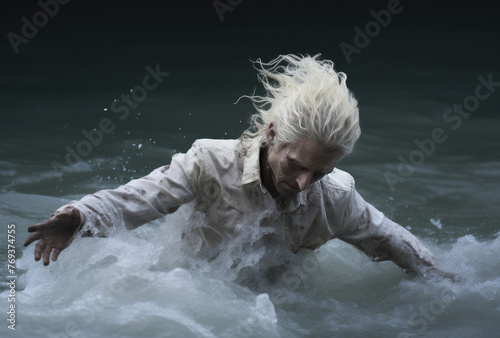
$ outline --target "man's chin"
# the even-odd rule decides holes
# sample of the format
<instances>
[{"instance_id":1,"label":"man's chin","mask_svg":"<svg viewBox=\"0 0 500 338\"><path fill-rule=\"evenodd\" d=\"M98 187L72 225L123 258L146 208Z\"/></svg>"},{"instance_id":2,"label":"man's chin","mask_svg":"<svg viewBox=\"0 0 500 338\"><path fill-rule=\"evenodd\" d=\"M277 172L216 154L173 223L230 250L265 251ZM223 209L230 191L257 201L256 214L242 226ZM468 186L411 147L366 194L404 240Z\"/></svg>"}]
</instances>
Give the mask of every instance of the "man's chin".
<instances>
[{"instance_id":1,"label":"man's chin","mask_svg":"<svg viewBox=\"0 0 500 338\"><path fill-rule=\"evenodd\" d=\"M282 185L278 191L280 197L287 198L295 196L301 191L297 189L295 189L286 183Z\"/></svg>"}]
</instances>

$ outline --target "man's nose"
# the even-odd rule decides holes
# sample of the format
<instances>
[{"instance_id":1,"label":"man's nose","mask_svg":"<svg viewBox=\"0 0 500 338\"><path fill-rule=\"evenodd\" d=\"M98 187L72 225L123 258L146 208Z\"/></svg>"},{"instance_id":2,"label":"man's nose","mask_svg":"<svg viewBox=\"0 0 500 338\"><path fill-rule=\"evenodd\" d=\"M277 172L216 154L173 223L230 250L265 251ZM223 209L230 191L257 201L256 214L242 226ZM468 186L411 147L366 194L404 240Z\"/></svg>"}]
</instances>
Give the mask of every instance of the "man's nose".
<instances>
[{"instance_id":1,"label":"man's nose","mask_svg":"<svg viewBox=\"0 0 500 338\"><path fill-rule=\"evenodd\" d=\"M313 174L309 172L303 172L297 177L296 181L300 191L302 191L308 188L311 182L312 176Z\"/></svg>"}]
</instances>

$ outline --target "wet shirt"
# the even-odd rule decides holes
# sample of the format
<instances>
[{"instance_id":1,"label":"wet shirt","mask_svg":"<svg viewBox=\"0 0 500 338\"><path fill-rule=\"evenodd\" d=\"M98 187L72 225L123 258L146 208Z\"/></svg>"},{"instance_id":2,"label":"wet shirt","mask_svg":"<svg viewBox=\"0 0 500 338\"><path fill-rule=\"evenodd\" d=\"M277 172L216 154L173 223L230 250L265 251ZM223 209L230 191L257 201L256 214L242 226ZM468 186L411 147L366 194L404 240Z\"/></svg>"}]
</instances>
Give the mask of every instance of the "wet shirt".
<instances>
[{"instance_id":1,"label":"wet shirt","mask_svg":"<svg viewBox=\"0 0 500 338\"><path fill-rule=\"evenodd\" d=\"M278 198L274 199L263 185L260 176L259 156L262 139L223 140L202 139L195 142L187 153L174 155L171 164L158 168L148 175L112 190L103 190L70 203L85 215L84 231L90 231L95 235L103 235L112 227L122 225L131 229L174 212L182 205L192 202L195 210L204 216L207 226L196 233L208 247L207 256L216 255L216 244L241 232L247 218L259 219L261 226L271 225L279 228L281 239L288 241L291 250L296 251L302 248L315 249L333 238L338 238L352 244L376 260L392 260L403 268L414 270L420 265L426 266L434 264L432 255L411 233L391 220L362 198L356 190L354 179L347 172L337 169L295 196L286 199Z\"/></svg>"}]
</instances>

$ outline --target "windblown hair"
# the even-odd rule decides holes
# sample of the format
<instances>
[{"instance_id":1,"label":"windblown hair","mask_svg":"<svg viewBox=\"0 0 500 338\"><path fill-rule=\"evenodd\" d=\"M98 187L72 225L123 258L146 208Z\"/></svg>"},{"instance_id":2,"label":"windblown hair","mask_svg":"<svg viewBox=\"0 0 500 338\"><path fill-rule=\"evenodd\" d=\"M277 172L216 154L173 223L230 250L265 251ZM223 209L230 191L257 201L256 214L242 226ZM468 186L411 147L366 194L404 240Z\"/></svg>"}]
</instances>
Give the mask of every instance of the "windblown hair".
<instances>
[{"instance_id":1,"label":"windblown hair","mask_svg":"<svg viewBox=\"0 0 500 338\"><path fill-rule=\"evenodd\" d=\"M360 136L359 117L357 101L346 85L347 74L334 71L334 65L332 61L319 59L319 54L314 56L289 54L280 56L268 63L264 63L259 59L253 62L258 72L258 78L266 91L266 96L243 96L252 100L257 113L251 116L250 127L242 134L242 138L252 138L265 134L271 122L274 123L275 137L274 141L278 149L287 144L291 144L307 138L311 139L329 151L337 150L346 155L352 152L355 143Z\"/></svg>"}]
</instances>

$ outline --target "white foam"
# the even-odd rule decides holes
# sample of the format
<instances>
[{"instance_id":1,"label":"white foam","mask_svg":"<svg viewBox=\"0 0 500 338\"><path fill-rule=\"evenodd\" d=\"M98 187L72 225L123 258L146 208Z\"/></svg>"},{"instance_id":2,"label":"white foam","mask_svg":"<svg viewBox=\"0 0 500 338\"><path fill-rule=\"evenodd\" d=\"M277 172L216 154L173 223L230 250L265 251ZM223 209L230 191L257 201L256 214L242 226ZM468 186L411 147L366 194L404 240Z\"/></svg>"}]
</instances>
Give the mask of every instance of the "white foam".
<instances>
[{"instance_id":1,"label":"white foam","mask_svg":"<svg viewBox=\"0 0 500 338\"><path fill-rule=\"evenodd\" d=\"M497 273L500 269L500 239L480 240L470 235L461 237L452 244L425 243L441 259L439 267L457 274L459 282L412 278L391 262L375 263L352 246L339 240L331 241L316 251L305 251L294 255L280 247L266 247L261 241L272 229L256 226L256 220L247 222L241 237L226 243L217 257L209 262L192 253L180 237L185 227L200 226L196 219L186 217L190 210L182 207L178 213L130 232L120 230L110 238L79 238L62 253L58 262L45 267L32 259L33 246L25 250L23 257L18 260L18 268L27 270L19 279L18 300L22 309L23 321L19 323L19 330L25 332L42 331L42 336L59 334L69 322L84 337L132 337L137 336L162 337L167 331L174 336L226 337L335 336L369 336L375 334L391 336L417 335L421 329L424 335L445 336L449 327L484 333L492 332L491 321L485 323L485 316L500 319L500 279ZM484 323L482 331L468 329L466 322ZM43 328L35 323L44 322ZM5 291L0 297L6 299Z\"/></svg>"}]
</instances>

